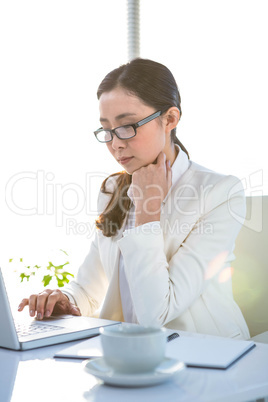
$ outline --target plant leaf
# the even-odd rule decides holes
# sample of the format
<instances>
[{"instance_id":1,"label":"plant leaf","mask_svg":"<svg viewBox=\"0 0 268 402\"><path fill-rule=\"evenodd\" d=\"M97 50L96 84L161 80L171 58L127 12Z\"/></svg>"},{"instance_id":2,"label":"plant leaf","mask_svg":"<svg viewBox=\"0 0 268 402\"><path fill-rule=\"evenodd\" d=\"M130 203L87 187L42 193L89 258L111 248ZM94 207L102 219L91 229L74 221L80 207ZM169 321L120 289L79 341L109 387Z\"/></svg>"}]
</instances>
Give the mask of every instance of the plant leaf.
<instances>
[{"instance_id":1,"label":"plant leaf","mask_svg":"<svg viewBox=\"0 0 268 402\"><path fill-rule=\"evenodd\" d=\"M66 277L69 276L74 277L74 275L66 271L58 274L55 273L55 274L57 281L59 287L63 287L65 284L69 283L69 278Z\"/></svg>"},{"instance_id":2,"label":"plant leaf","mask_svg":"<svg viewBox=\"0 0 268 402\"><path fill-rule=\"evenodd\" d=\"M64 282L64 281L58 278L56 278L57 280L58 287L63 287L65 283Z\"/></svg>"},{"instance_id":3,"label":"plant leaf","mask_svg":"<svg viewBox=\"0 0 268 402\"><path fill-rule=\"evenodd\" d=\"M51 267L54 267L53 263L51 262L50 261L48 267L47 265L47 270L51 270Z\"/></svg>"},{"instance_id":4,"label":"plant leaf","mask_svg":"<svg viewBox=\"0 0 268 402\"><path fill-rule=\"evenodd\" d=\"M25 273L21 273L20 275L21 281L22 283L25 278L27 279L28 282L30 278L30 275L25 275Z\"/></svg>"},{"instance_id":5,"label":"plant leaf","mask_svg":"<svg viewBox=\"0 0 268 402\"><path fill-rule=\"evenodd\" d=\"M52 278L52 276L50 275L45 275L43 278L42 282L43 282L45 288L48 284L49 284Z\"/></svg>"}]
</instances>

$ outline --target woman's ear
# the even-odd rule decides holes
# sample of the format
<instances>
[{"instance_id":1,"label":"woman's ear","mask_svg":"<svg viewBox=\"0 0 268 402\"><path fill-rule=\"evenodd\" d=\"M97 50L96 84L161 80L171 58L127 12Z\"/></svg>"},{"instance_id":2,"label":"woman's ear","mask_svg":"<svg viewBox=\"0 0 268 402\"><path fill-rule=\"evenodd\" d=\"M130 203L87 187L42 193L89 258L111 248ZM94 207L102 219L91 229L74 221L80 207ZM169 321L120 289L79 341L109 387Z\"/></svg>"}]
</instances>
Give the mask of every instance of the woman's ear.
<instances>
[{"instance_id":1,"label":"woman's ear","mask_svg":"<svg viewBox=\"0 0 268 402\"><path fill-rule=\"evenodd\" d=\"M176 107L172 107L168 109L168 110L165 114L165 129L166 133L170 133L177 125L180 119L180 113L178 108Z\"/></svg>"}]
</instances>

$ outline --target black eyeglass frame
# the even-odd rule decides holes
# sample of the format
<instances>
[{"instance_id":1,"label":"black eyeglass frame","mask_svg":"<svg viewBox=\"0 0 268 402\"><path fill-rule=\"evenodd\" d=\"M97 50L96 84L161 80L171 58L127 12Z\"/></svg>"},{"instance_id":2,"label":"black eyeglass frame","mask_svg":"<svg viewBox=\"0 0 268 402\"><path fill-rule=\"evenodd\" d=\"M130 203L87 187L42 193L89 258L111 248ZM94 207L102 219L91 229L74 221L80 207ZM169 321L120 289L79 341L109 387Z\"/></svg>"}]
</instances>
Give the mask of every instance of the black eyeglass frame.
<instances>
[{"instance_id":1,"label":"black eyeglass frame","mask_svg":"<svg viewBox=\"0 0 268 402\"><path fill-rule=\"evenodd\" d=\"M121 140L127 140L134 137L137 133L136 129L158 117L164 112L160 111L157 111L145 118L136 123L132 124L122 125L124 126L119 126L113 129L103 129L102 127L95 131L94 130L94 134L97 140L102 143L107 143L112 141L113 139L113 135L115 135ZM125 127L132 127L134 130L134 135L130 137L125 138L121 138L116 132L116 130ZM111 136L111 139L107 141L100 141L97 136L101 131L109 132Z\"/></svg>"}]
</instances>

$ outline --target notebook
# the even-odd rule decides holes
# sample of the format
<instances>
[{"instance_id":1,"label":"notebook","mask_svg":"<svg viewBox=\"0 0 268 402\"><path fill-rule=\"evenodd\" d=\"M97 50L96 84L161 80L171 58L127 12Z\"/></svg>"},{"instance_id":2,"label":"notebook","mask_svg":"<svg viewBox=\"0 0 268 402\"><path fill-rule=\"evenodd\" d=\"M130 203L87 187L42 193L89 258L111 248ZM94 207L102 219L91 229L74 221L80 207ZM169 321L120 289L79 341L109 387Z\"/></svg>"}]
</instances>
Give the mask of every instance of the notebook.
<instances>
[{"instance_id":1,"label":"notebook","mask_svg":"<svg viewBox=\"0 0 268 402\"><path fill-rule=\"evenodd\" d=\"M207 368L216 369L226 369L233 364L256 346L253 341L239 340L230 339L230 338L207 336L195 336L191 337L187 336L183 336L178 339L175 339L172 343L167 345L166 356L174 358L184 362L189 367Z\"/></svg>"},{"instance_id":2,"label":"notebook","mask_svg":"<svg viewBox=\"0 0 268 402\"><path fill-rule=\"evenodd\" d=\"M255 345L253 341L235 340L228 338L219 337L196 334L192 335L184 331L180 331L180 337L173 339L172 342L168 342L166 348L166 357L179 360L185 363L189 367L217 369L226 369L252 349ZM99 357L103 355L101 346L100 337L97 337L82 341L57 352L53 357L60 358L86 359ZM168 334L172 332L172 330L168 330Z\"/></svg>"},{"instance_id":3,"label":"notebook","mask_svg":"<svg viewBox=\"0 0 268 402\"><path fill-rule=\"evenodd\" d=\"M98 335L100 327L120 324L120 322L94 318L78 316L68 316L53 317L40 321L34 319L27 316L27 319L22 313L18 314L19 322L15 323L11 310L7 294L1 269L0 267L0 320L1 324L0 337L0 347L16 350L25 350L76 340L87 338ZM16 325L22 327L22 332L18 333L16 329Z\"/></svg>"}]
</instances>

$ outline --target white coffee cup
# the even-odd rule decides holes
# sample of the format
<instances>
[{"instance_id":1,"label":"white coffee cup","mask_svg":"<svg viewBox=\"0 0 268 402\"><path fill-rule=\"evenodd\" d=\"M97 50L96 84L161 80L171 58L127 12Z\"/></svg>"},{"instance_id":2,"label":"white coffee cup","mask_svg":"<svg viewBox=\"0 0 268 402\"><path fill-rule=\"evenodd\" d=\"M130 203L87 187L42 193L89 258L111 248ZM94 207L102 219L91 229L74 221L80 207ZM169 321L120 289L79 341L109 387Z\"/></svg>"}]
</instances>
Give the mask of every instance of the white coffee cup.
<instances>
[{"instance_id":1,"label":"white coffee cup","mask_svg":"<svg viewBox=\"0 0 268 402\"><path fill-rule=\"evenodd\" d=\"M165 355L166 339L165 329L144 327L133 324L124 324L105 327L100 329L101 335L101 342L105 361L108 366L112 367L115 371L123 373L139 373L152 371L153 369L163 361Z\"/></svg>"}]
</instances>

